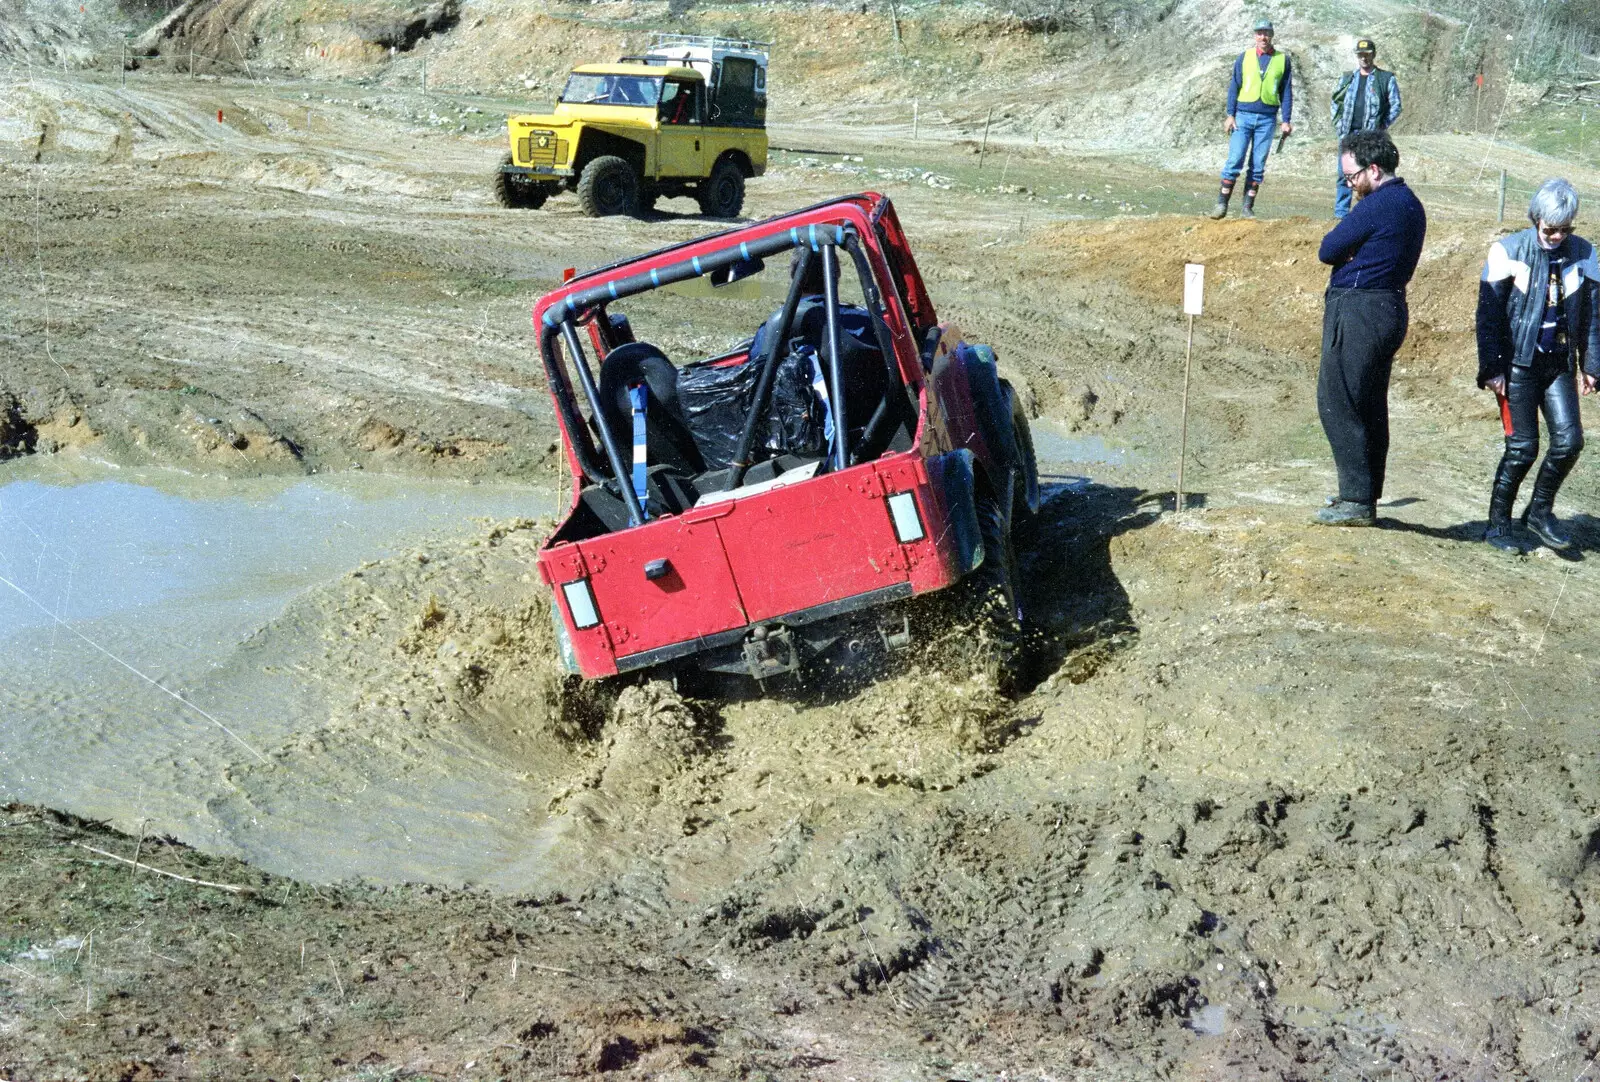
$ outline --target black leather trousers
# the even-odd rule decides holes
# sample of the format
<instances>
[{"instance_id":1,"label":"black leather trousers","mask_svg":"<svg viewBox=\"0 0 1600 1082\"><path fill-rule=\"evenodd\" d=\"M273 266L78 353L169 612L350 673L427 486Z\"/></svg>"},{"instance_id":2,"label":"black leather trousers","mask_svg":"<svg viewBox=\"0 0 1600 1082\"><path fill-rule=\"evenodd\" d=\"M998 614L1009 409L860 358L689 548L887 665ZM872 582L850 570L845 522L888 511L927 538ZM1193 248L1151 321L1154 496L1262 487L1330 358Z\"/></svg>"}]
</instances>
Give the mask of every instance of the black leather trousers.
<instances>
[{"instance_id":1,"label":"black leather trousers","mask_svg":"<svg viewBox=\"0 0 1600 1082\"><path fill-rule=\"evenodd\" d=\"M1501 413L1506 429L1505 450L1495 476L1489 512L1490 523L1508 521L1520 485L1539 455L1538 416L1543 413L1551 444L1536 478L1529 506L1549 510L1559 489L1584 448L1576 383L1570 359L1537 355L1532 366L1511 366Z\"/></svg>"}]
</instances>

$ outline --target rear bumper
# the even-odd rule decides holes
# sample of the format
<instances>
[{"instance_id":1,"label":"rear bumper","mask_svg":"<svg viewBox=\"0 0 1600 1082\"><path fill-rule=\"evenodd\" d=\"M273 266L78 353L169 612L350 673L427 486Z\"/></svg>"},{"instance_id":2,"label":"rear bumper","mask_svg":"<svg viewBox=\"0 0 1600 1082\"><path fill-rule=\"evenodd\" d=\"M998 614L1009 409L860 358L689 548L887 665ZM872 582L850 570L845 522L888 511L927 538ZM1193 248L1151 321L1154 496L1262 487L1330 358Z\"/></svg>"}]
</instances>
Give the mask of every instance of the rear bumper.
<instances>
[{"instance_id":1,"label":"rear bumper","mask_svg":"<svg viewBox=\"0 0 1600 1082\"><path fill-rule=\"evenodd\" d=\"M836 600L762 622L791 627L800 627L882 606L911 597L914 590L909 582L902 582L851 597ZM618 673L631 672L737 644L757 625L752 624L705 637L690 640L616 658Z\"/></svg>"}]
</instances>

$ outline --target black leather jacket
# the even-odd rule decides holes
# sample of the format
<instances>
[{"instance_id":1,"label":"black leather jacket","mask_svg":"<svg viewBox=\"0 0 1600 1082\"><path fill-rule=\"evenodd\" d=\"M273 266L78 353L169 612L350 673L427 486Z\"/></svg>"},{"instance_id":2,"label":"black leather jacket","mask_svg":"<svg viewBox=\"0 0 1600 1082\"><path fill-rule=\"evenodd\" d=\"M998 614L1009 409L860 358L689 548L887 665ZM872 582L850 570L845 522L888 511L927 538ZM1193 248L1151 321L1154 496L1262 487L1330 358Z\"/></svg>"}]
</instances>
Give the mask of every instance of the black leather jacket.
<instances>
[{"instance_id":1,"label":"black leather jacket","mask_svg":"<svg viewBox=\"0 0 1600 1082\"><path fill-rule=\"evenodd\" d=\"M1532 363L1547 301L1550 253L1540 246L1534 227L1492 243L1482 273L1476 323L1479 360L1477 383L1482 388L1492 377L1509 375L1511 366L1525 367ZM1568 348L1586 373L1600 378L1600 265L1593 245L1573 234L1556 249L1570 260L1563 275Z\"/></svg>"}]
</instances>

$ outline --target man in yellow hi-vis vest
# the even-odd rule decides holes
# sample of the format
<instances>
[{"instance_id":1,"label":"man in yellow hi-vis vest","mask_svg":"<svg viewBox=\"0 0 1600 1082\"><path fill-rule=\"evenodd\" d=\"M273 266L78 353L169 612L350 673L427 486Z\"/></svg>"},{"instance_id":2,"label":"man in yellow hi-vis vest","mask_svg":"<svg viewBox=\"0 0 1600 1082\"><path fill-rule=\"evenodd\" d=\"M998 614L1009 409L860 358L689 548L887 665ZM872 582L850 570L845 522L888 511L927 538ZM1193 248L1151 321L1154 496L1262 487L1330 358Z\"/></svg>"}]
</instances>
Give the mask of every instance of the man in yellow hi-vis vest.
<instances>
[{"instance_id":1,"label":"man in yellow hi-vis vest","mask_svg":"<svg viewBox=\"0 0 1600 1082\"><path fill-rule=\"evenodd\" d=\"M1220 193L1210 216L1215 219L1225 218L1233 190L1249 154L1249 167L1241 217L1254 218L1254 202L1262 180L1275 129L1286 135L1292 132L1292 75L1289 56L1273 48L1274 28L1269 20L1260 20L1254 27L1255 48L1244 51L1233 64L1224 129L1230 136L1229 158L1221 173Z\"/></svg>"}]
</instances>

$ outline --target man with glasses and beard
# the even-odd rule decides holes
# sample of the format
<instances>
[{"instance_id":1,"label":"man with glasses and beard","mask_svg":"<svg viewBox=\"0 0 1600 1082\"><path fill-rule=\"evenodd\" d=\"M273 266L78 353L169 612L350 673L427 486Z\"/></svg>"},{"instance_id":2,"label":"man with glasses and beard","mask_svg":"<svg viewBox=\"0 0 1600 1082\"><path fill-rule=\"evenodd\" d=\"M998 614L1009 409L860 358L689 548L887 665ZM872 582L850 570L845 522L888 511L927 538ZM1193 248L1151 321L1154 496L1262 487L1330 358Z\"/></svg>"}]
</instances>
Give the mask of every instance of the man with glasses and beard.
<instances>
[{"instance_id":1,"label":"man with glasses and beard","mask_svg":"<svg viewBox=\"0 0 1600 1082\"><path fill-rule=\"evenodd\" d=\"M1387 397L1393 360L1407 333L1409 316L1405 292L1418 262L1426 233L1426 211L1404 180L1394 175L1399 163L1399 152L1386 131L1351 132L1340 143L1342 175L1360 202L1321 242L1318 259L1334 268L1325 297L1325 313L1317 395L1319 415L1332 450L1338 478L1338 495L1316 514L1316 521L1329 526L1372 526L1376 520L1376 505L1383 492L1389 437Z\"/></svg>"},{"instance_id":2,"label":"man with glasses and beard","mask_svg":"<svg viewBox=\"0 0 1600 1082\"><path fill-rule=\"evenodd\" d=\"M1478 386L1491 390L1499 400L1506 445L1493 482L1485 540L1495 548L1522 553L1510 515L1520 485L1538 456L1538 417L1542 411L1551 442L1521 521L1533 535L1553 550L1567 550L1573 545L1553 515L1553 500L1584 446L1574 368L1579 370L1583 395L1594 393L1600 373L1600 321L1595 314L1600 292L1600 269L1593 246L1573 233L1580 197L1564 178L1545 181L1528 204L1531 227L1491 244L1482 274L1477 312Z\"/></svg>"}]
</instances>

